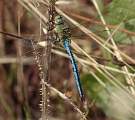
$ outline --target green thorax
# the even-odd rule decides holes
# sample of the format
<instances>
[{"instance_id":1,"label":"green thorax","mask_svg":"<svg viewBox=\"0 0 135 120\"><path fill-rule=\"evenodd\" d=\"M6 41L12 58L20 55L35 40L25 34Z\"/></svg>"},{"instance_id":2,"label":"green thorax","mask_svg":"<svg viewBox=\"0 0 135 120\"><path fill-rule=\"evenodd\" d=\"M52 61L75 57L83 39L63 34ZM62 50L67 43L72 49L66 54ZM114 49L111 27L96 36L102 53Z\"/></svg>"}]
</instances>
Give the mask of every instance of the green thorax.
<instances>
[{"instance_id":1,"label":"green thorax","mask_svg":"<svg viewBox=\"0 0 135 120\"><path fill-rule=\"evenodd\" d=\"M70 43L70 31L68 25L67 27L67 23L66 25L61 15L56 15L55 18L55 32L57 33L61 43L62 42L65 40L68 40Z\"/></svg>"}]
</instances>

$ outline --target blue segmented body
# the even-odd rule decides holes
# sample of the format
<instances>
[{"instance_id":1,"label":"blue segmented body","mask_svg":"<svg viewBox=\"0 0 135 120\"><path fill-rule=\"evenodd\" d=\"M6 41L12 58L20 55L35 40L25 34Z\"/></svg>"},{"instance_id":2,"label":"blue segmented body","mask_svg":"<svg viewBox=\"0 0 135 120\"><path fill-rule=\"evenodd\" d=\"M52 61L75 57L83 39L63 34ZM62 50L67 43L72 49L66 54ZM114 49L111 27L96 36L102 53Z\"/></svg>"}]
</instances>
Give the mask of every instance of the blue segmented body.
<instances>
[{"instance_id":1,"label":"blue segmented body","mask_svg":"<svg viewBox=\"0 0 135 120\"><path fill-rule=\"evenodd\" d=\"M62 16L58 15L55 17L55 29L57 30L55 30L59 38L59 41L62 43L68 54L71 62L74 75L74 77L76 84L80 97L83 102L84 98L84 95L81 84L80 79L79 73L78 71L78 67L72 52L70 44L71 40L70 39L70 35L69 28L68 26L64 24L64 22L62 18Z\"/></svg>"}]
</instances>

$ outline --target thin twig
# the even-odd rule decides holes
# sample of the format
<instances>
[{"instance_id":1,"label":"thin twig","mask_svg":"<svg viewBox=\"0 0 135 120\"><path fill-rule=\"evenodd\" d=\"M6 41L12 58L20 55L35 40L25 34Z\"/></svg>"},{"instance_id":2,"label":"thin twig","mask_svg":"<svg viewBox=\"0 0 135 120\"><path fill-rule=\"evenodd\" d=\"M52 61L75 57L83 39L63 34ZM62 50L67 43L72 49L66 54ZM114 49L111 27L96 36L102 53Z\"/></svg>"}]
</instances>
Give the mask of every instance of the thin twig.
<instances>
[{"instance_id":1,"label":"thin twig","mask_svg":"<svg viewBox=\"0 0 135 120\"><path fill-rule=\"evenodd\" d=\"M82 119L87 120L85 115L84 114L72 101L66 96L61 92L55 88L53 87L49 84L45 82L41 83L43 84L49 88L50 90L54 92L64 100L69 104L80 114L81 118L84 118ZM43 80L42 79L42 81L43 81Z\"/></svg>"},{"instance_id":2,"label":"thin twig","mask_svg":"<svg viewBox=\"0 0 135 120\"><path fill-rule=\"evenodd\" d=\"M93 24L101 25L102 26L107 27L111 29L115 29L119 26L118 25L114 25L106 24L107 25L104 24L100 21L98 21L94 19L83 16L73 13L69 13L71 14L67 13L68 14L81 20L92 23ZM123 32L129 35L134 36L135 36L135 32L129 31L130 30L120 28L119 30L118 28L118 31Z\"/></svg>"},{"instance_id":3,"label":"thin twig","mask_svg":"<svg viewBox=\"0 0 135 120\"><path fill-rule=\"evenodd\" d=\"M109 37L110 37L111 42L114 47L114 50L113 48L116 57L117 59L123 62L123 57L122 59L120 52L119 54L118 48L112 36L111 37L111 33L108 27L106 26L105 28ZM126 82L132 86L129 86L129 90L130 89L132 94L135 95L135 91L133 87L131 87L135 85L133 80L131 76L128 74L124 77L126 78ZM97 0L92 0L92 1L95 6L95 7L97 10L101 20L105 26L106 24L106 22L102 14L96 1ZM129 73L128 68L125 66L122 67L123 71L124 71L128 73Z\"/></svg>"}]
</instances>

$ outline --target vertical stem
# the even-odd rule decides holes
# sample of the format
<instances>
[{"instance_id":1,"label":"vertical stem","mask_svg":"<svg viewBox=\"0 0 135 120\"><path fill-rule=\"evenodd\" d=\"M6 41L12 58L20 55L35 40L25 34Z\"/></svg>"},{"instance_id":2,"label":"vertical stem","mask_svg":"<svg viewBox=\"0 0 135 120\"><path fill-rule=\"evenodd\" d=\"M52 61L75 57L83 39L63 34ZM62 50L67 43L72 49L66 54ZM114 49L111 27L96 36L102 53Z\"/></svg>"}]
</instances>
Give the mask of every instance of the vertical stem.
<instances>
[{"instance_id":1,"label":"vertical stem","mask_svg":"<svg viewBox=\"0 0 135 120\"><path fill-rule=\"evenodd\" d=\"M23 54L22 42L23 41L19 40L17 42L17 61L18 59L17 64L18 68L17 71L17 75L18 85L20 89L20 91L21 99L23 100L23 104L22 108L25 113L26 120L27 119L31 118L30 117L29 110L28 100L27 89L27 81L24 81L23 66L23 62L22 58ZM18 19L18 36L21 36L21 18L23 13L23 9L18 3L18 17L17 15Z\"/></svg>"},{"instance_id":2,"label":"vertical stem","mask_svg":"<svg viewBox=\"0 0 135 120\"><path fill-rule=\"evenodd\" d=\"M22 44L20 40L19 40L16 42L17 46L17 75L18 85L21 90L20 92L21 96L21 99L23 97L22 92L23 78L23 65L21 57L22 57L22 49L21 44ZM21 18L20 13L21 13L20 9L20 5L18 4L17 8L18 6L18 15L17 13L18 20L18 24L17 22L18 26L18 30L17 28L18 34L19 37L21 34L21 22L20 24Z\"/></svg>"},{"instance_id":3,"label":"vertical stem","mask_svg":"<svg viewBox=\"0 0 135 120\"><path fill-rule=\"evenodd\" d=\"M4 0L0 0L0 31L3 31L4 27ZM5 47L3 39L3 35L1 33L0 35L0 55L4 55L4 47Z\"/></svg>"},{"instance_id":4,"label":"vertical stem","mask_svg":"<svg viewBox=\"0 0 135 120\"><path fill-rule=\"evenodd\" d=\"M129 71L127 67L125 66L123 66L122 69L124 71L128 74L127 75L125 75L126 82L129 84L129 90L131 91L131 95L132 93L135 97L135 91L133 87L135 86L135 84L132 77L127 73L129 73ZM118 48L112 36L110 39L112 44L114 48L113 50L116 56L116 57L118 60L123 62L123 59L118 50ZM103 24L106 26L106 22L102 14L96 1L97 0L92 0L93 4L94 4L96 9L97 9L98 13ZM108 27L105 27L105 28L107 32L108 36L111 36L111 33Z\"/></svg>"},{"instance_id":5,"label":"vertical stem","mask_svg":"<svg viewBox=\"0 0 135 120\"><path fill-rule=\"evenodd\" d=\"M48 15L47 34L47 45L45 49L44 48L43 59L43 65L44 65L43 67L44 79L41 79L42 89L41 87L42 91L42 117L41 115L42 119L47 120L48 113L49 97L49 91L48 87L45 86L43 82L47 82L47 84L50 80L50 73L51 57L51 51L52 45L51 47L51 42L50 37L52 40L52 35L51 33L54 28L54 16L56 11L55 10L55 2L57 1L53 0L49 0Z\"/></svg>"},{"instance_id":6,"label":"vertical stem","mask_svg":"<svg viewBox=\"0 0 135 120\"><path fill-rule=\"evenodd\" d=\"M22 104L24 102L23 89L23 70L22 55L22 48L21 44L22 46L21 40L17 40L19 41L16 41L17 51L17 86L19 90L19 92L17 94L19 104L18 105L20 113L19 114L22 118L22 112L23 108L21 108L25 105L22 106L21 102ZM19 37L21 34L21 18L20 13L21 15L20 7L21 7L18 3L17 6L17 32Z\"/></svg>"}]
</instances>

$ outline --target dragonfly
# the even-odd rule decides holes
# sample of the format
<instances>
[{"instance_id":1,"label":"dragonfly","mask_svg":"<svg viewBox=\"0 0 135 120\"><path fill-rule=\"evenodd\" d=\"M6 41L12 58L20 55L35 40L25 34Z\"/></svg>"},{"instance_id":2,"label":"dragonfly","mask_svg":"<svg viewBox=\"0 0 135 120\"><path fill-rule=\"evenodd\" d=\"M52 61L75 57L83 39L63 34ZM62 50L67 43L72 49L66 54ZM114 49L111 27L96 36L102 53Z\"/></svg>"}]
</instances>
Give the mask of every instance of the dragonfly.
<instances>
[{"instance_id":1,"label":"dragonfly","mask_svg":"<svg viewBox=\"0 0 135 120\"><path fill-rule=\"evenodd\" d=\"M76 82L77 89L82 102L84 101L84 95L82 87L80 78L77 64L75 59L70 45L71 41L70 36L71 38L70 30L68 26L63 19L61 15L59 15L55 10L55 19L54 17L55 28L52 30L54 31L53 34L54 32L53 36L52 34L53 38L57 38L55 39L50 40L55 44L57 45L58 44L64 45L63 46L67 52L71 62L74 76L75 84Z\"/></svg>"},{"instance_id":2,"label":"dragonfly","mask_svg":"<svg viewBox=\"0 0 135 120\"><path fill-rule=\"evenodd\" d=\"M80 79L78 68L77 64L75 59L70 45L71 41L70 37L71 37L70 31L68 26L64 24L64 21L61 15L57 14L55 17L55 30L58 36L58 40L56 41L58 41L63 45L69 56L72 66L74 77L78 92L80 96L82 102L83 100L84 102L84 95Z\"/></svg>"}]
</instances>

